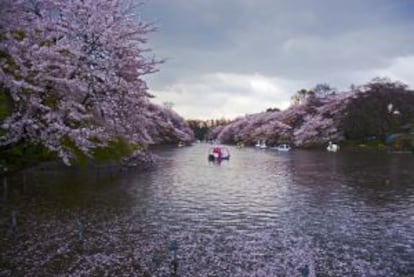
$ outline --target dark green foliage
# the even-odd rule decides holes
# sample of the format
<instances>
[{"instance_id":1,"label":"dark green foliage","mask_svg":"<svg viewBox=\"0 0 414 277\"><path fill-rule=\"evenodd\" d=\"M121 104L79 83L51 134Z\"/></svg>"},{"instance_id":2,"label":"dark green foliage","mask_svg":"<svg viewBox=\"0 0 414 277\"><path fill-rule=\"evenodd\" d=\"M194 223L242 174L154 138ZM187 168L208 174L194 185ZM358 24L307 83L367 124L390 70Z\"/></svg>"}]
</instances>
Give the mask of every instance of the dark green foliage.
<instances>
[{"instance_id":1,"label":"dark green foliage","mask_svg":"<svg viewBox=\"0 0 414 277\"><path fill-rule=\"evenodd\" d=\"M24 30L20 30L16 29L11 32L11 37L16 40L21 41L25 39L26 38L26 34Z\"/></svg>"},{"instance_id":2,"label":"dark green foliage","mask_svg":"<svg viewBox=\"0 0 414 277\"><path fill-rule=\"evenodd\" d=\"M7 93L0 89L0 122L2 121L11 114L11 103L9 95Z\"/></svg>"},{"instance_id":3,"label":"dark green foliage","mask_svg":"<svg viewBox=\"0 0 414 277\"><path fill-rule=\"evenodd\" d=\"M82 167L84 167L87 165L88 159L88 158L81 149L79 149L76 145L69 137L65 136L61 138L61 144L64 148L68 149L71 154L72 152L72 154L74 158L71 162L72 163L74 163Z\"/></svg>"},{"instance_id":4,"label":"dark green foliage","mask_svg":"<svg viewBox=\"0 0 414 277\"><path fill-rule=\"evenodd\" d=\"M6 148L0 148L0 175L6 172L9 172L32 166L40 162L49 160L56 159L56 155L52 153L40 144L29 144L24 142L20 142Z\"/></svg>"},{"instance_id":5,"label":"dark green foliage","mask_svg":"<svg viewBox=\"0 0 414 277\"><path fill-rule=\"evenodd\" d=\"M207 138L209 133L211 129L213 129L218 126L223 126L229 123L230 123L230 121L223 118L222 119L212 120L204 120L190 119L186 121L188 125L192 130L196 139L201 140L203 140Z\"/></svg>"},{"instance_id":6,"label":"dark green foliage","mask_svg":"<svg viewBox=\"0 0 414 277\"><path fill-rule=\"evenodd\" d=\"M22 79L16 77L20 76L18 73L17 74L19 68L18 67L15 61L8 53L1 50L0 51L0 61L4 64L0 65L2 66L3 73L15 76L17 79Z\"/></svg>"},{"instance_id":7,"label":"dark green foliage","mask_svg":"<svg viewBox=\"0 0 414 277\"><path fill-rule=\"evenodd\" d=\"M100 162L120 161L124 157L131 155L134 151L139 150L144 148L138 145L132 145L125 140L119 138L110 141L107 146L103 147L99 147L93 150L92 155L95 161Z\"/></svg>"},{"instance_id":8,"label":"dark green foliage","mask_svg":"<svg viewBox=\"0 0 414 277\"><path fill-rule=\"evenodd\" d=\"M390 82L376 81L365 86L364 91L358 92L358 97L347 106L346 115L342 127L345 133L346 139L364 142L369 140L378 139L384 142L388 135L398 133L405 132L403 127L410 123L414 117L414 92L401 85ZM392 104L393 110L389 111L388 108L389 104Z\"/></svg>"},{"instance_id":9,"label":"dark green foliage","mask_svg":"<svg viewBox=\"0 0 414 277\"><path fill-rule=\"evenodd\" d=\"M58 158L56 154L51 152L40 144L31 144L24 142L20 142L4 148L0 148L0 175L1 175L7 172L11 172L32 166L44 161L55 160ZM66 137L62 138L62 144L72 152L75 158L70 162L73 164L81 167L85 167L89 161L93 160L97 162L105 163L113 161L119 161L124 157L131 155L136 150L144 149L144 147L137 145L132 145L122 139L115 139L110 141L107 146L95 148L90 157L86 156L71 140Z\"/></svg>"},{"instance_id":10,"label":"dark green foliage","mask_svg":"<svg viewBox=\"0 0 414 277\"><path fill-rule=\"evenodd\" d=\"M205 122L198 120L187 120L187 123L192 130L194 134L195 139L202 140L203 140L207 137L206 136L210 129Z\"/></svg>"}]
</instances>

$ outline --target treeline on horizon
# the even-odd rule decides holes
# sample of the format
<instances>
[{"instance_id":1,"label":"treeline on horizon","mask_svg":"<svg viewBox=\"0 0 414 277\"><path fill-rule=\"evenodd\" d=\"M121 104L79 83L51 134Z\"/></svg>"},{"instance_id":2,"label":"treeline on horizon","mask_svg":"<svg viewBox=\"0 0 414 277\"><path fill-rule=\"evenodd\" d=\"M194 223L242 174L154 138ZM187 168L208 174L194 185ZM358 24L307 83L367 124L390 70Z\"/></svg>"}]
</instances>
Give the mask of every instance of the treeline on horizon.
<instances>
[{"instance_id":1,"label":"treeline on horizon","mask_svg":"<svg viewBox=\"0 0 414 277\"><path fill-rule=\"evenodd\" d=\"M146 147L150 144L194 141L193 133L183 118L170 109L152 103L144 76L156 72L161 61L151 56L150 50L146 45L148 34L155 30L154 26L137 19L134 13L142 6L117 0L97 1L2 0L0 4L0 175L17 169L26 167L44 160L57 159L67 164L84 164L92 160L105 162L112 161L134 161L150 162L150 156L146 154Z\"/></svg>"},{"instance_id":2,"label":"treeline on horizon","mask_svg":"<svg viewBox=\"0 0 414 277\"><path fill-rule=\"evenodd\" d=\"M276 108L270 108L264 112L247 115L209 129L205 133L205 139L217 139L223 143L230 144L235 144L239 142L249 145L255 144L259 140L265 140L268 145L276 145L282 143L288 143L295 146L304 148L313 147L319 147L330 141L354 145L356 144L382 146L390 146L397 150L414 150L414 91L405 84L399 81L391 81L390 79L377 77L366 84L358 86L352 85L348 91L337 92L326 84L318 84L312 89L303 89L297 92L292 98L292 104L288 109L281 111Z\"/></svg>"}]
</instances>

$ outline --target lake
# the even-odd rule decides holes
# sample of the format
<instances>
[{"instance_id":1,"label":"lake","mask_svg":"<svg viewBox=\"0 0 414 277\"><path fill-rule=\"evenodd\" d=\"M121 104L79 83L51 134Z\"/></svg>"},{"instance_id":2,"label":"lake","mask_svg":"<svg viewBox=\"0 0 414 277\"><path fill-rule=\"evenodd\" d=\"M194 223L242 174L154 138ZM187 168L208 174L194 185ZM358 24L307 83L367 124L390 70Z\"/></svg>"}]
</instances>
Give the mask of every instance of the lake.
<instances>
[{"instance_id":1,"label":"lake","mask_svg":"<svg viewBox=\"0 0 414 277\"><path fill-rule=\"evenodd\" d=\"M230 146L231 160L219 163L208 162L207 153L211 145L197 144L190 147L176 148L164 147L153 150L159 157L158 165L152 169L119 173L111 169L87 170L38 168L8 177L1 190L0 230L2 235L0 243L0 276L93 275L106 276L358 276L414 276L414 155L347 151L336 152L293 150L286 153L250 148L238 149Z\"/></svg>"}]
</instances>

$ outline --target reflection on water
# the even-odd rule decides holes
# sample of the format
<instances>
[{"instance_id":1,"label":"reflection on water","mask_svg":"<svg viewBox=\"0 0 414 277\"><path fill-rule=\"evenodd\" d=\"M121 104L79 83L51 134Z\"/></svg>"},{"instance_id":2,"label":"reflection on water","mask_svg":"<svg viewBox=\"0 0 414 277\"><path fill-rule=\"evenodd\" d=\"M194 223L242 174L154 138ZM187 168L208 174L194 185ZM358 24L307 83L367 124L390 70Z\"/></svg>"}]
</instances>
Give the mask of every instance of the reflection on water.
<instances>
[{"instance_id":1,"label":"reflection on water","mask_svg":"<svg viewBox=\"0 0 414 277\"><path fill-rule=\"evenodd\" d=\"M409 276L414 274L414 157L410 155L389 155L382 153L299 151L280 153L265 150L230 148L232 160L215 163L206 161L209 145L200 144L192 147L156 149L161 158L158 168L142 172L131 172L121 175L111 174L106 171L80 172L65 170L37 170L26 173L26 182L21 175L10 178L7 193L2 192L0 229L2 233L0 261L0 275L44 275L63 274L126 275L185 276L339 276ZM10 219L12 211L17 211L17 232L11 229ZM77 225L78 220L84 225L82 230ZM176 273L172 264L176 257ZM176 256L171 252L176 246ZM81 230L83 240L79 240Z\"/></svg>"}]
</instances>

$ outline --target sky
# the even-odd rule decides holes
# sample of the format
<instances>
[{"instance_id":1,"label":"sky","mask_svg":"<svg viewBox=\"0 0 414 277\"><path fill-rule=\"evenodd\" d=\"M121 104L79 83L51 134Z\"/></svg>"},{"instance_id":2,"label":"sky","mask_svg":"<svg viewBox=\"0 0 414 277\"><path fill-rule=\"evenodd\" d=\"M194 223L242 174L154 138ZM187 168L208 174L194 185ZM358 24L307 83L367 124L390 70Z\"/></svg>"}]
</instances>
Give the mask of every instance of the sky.
<instances>
[{"instance_id":1,"label":"sky","mask_svg":"<svg viewBox=\"0 0 414 277\"><path fill-rule=\"evenodd\" d=\"M156 103L172 103L174 110L187 119L233 118L274 108L286 109L289 105L291 97L302 88L310 89L319 83L327 83L341 92L353 84L363 84L378 76L402 81L414 88L414 0L215 0L147 0L139 10L141 19L155 24L159 30L149 35L148 45L156 57L165 60L158 72L145 78Z\"/></svg>"}]
</instances>

